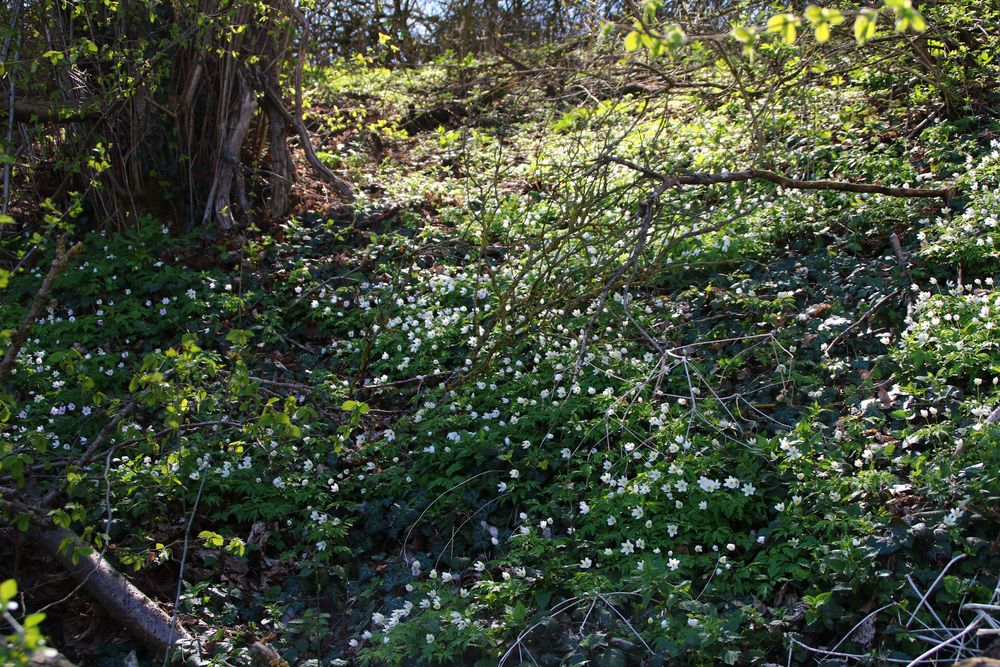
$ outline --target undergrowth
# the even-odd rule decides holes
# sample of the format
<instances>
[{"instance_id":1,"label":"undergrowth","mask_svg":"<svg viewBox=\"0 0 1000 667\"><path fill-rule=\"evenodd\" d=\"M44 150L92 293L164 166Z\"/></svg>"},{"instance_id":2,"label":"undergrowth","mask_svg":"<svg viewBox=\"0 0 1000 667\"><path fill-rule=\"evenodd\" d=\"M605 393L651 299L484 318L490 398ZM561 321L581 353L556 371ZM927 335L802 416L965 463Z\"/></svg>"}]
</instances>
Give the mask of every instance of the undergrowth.
<instances>
[{"instance_id":1,"label":"undergrowth","mask_svg":"<svg viewBox=\"0 0 1000 667\"><path fill-rule=\"evenodd\" d=\"M783 191L766 182L678 188L649 203L653 185L621 165L593 166L608 152L669 171L737 169L754 142L740 103L713 108L627 97L569 104L533 86L474 108L483 91L469 86L464 110L422 130L409 111L446 80L441 64L394 72L363 59L311 74L312 125L327 138L320 157L367 186L355 206L315 212L225 242L205 235L171 236L153 219L115 236L88 234L78 264L59 278L52 300L17 360L0 447L0 474L14 486L28 478L64 478L67 503L52 516L58 525L97 526L86 535L153 595L169 601L183 573L179 611L217 664L243 664L249 643L266 638L292 663L337 664L758 664L819 659L828 651L904 662L923 652L933 628L960 624L962 602L990 602L997 584L996 541L1000 424L990 423L1000 374L997 205L1000 153L996 125L937 122L912 139L892 130L902 107L863 121L868 89L862 79L836 94L818 86L773 112L788 169L894 183L954 182L959 194L950 204L833 192ZM10 332L22 319L47 264L40 260L10 280L0 312L0 327ZM79 641L76 651L95 660L129 652L125 643ZM64 606L43 627L57 645L73 645L71 625L52 623ZM79 458L99 436L113 445L106 457ZM955 558L926 606L920 596ZM6 236L8 250L31 242ZM22 554L18 570L39 566Z\"/></svg>"}]
</instances>

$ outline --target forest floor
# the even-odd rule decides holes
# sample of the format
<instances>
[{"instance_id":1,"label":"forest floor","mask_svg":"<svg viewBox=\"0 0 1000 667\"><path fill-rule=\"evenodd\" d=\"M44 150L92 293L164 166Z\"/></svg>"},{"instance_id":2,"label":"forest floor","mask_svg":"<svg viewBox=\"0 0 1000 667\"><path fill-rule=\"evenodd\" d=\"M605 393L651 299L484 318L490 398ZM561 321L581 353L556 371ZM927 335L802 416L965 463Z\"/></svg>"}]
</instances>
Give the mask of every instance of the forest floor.
<instances>
[{"instance_id":1,"label":"forest floor","mask_svg":"<svg viewBox=\"0 0 1000 667\"><path fill-rule=\"evenodd\" d=\"M965 637L934 653L943 661L998 649L974 630L1000 601L1000 423L996 416L1000 370L1000 125L974 117L932 123L882 91L874 71L834 88L804 79L788 102L774 101L756 128L743 101L642 94L634 80L579 70L554 76L508 64L437 64L395 72L362 59L310 75L308 122L323 160L358 185L358 201L347 205L312 182L299 186L295 218L250 226L237 238L171 235L154 220L113 235L88 234L82 256L62 276L11 377L23 404L0 438L37 451L25 468L36 477L71 471L64 521L107 532L107 557L155 600L200 638L205 664L244 664L251 643L268 642L291 664L644 664L907 663L970 627ZM0 574L18 579L29 611L53 603L42 629L53 644L82 665L113 665L134 648L129 637L15 536L4 532ZM726 173L751 164L794 177L956 189L950 200L783 188L765 180L670 186L652 174ZM0 330L17 326L47 266L40 260L33 271L12 278L0 310ZM78 460L113 415L123 415L106 459Z\"/></svg>"}]
</instances>

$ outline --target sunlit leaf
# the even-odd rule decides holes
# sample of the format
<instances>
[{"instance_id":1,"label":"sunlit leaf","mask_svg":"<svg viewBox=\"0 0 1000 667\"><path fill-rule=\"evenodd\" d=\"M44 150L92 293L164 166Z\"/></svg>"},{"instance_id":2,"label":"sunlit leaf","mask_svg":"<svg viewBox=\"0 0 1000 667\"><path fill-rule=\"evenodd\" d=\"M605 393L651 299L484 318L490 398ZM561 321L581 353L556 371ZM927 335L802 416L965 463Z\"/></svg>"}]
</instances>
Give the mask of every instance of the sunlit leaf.
<instances>
[{"instance_id":1,"label":"sunlit leaf","mask_svg":"<svg viewBox=\"0 0 1000 667\"><path fill-rule=\"evenodd\" d=\"M736 26L732 31L732 35L739 41L745 44L750 44L754 42L756 36L751 30L744 26Z\"/></svg>"},{"instance_id":2,"label":"sunlit leaf","mask_svg":"<svg viewBox=\"0 0 1000 667\"><path fill-rule=\"evenodd\" d=\"M875 36L877 29L877 15L873 10L867 9L863 9L855 19L854 30L855 37L859 45L864 43Z\"/></svg>"},{"instance_id":3,"label":"sunlit leaf","mask_svg":"<svg viewBox=\"0 0 1000 667\"><path fill-rule=\"evenodd\" d=\"M17 592L17 586L16 581L11 578L0 583L0 605L5 607L7 603L15 597Z\"/></svg>"},{"instance_id":4,"label":"sunlit leaf","mask_svg":"<svg viewBox=\"0 0 1000 667\"><path fill-rule=\"evenodd\" d=\"M634 30L626 35L624 42L624 47L627 52L633 52L639 49L641 45L642 35L638 32Z\"/></svg>"},{"instance_id":5,"label":"sunlit leaf","mask_svg":"<svg viewBox=\"0 0 1000 667\"><path fill-rule=\"evenodd\" d=\"M767 27L768 32L779 34L784 44L789 45L793 45L797 37L797 27L800 23L800 19L794 15L785 13L777 15L772 17L768 20Z\"/></svg>"}]
</instances>

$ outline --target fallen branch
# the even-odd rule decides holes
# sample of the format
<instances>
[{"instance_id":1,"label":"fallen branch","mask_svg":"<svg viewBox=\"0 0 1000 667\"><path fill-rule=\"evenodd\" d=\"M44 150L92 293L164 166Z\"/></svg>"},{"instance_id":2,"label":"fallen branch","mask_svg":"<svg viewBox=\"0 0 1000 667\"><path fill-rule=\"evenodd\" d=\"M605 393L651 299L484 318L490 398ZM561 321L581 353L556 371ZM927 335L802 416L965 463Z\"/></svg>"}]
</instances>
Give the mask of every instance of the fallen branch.
<instances>
[{"instance_id":1,"label":"fallen branch","mask_svg":"<svg viewBox=\"0 0 1000 667\"><path fill-rule=\"evenodd\" d=\"M57 559L62 565L107 612L145 646L159 655L165 655L174 650L183 649L193 645L193 638L182 627L172 627L171 616L167 614L151 599L136 587L82 541L77 534L65 528L51 527L39 527L29 530L28 537L35 542L49 555Z\"/></svg>"},{"instance_id":2,"label":"fallen branch","mask_svg":"<svg viewBox=\"0 0 1000 667\"><path fill-rule=\"evenodd\" d=\"M0 383L4 382L12 369L15 360L40 314L52 289L55 280L63 271L71 258L83 250L80 242L69 248L66 247L66 236L58 238L55 256L45 277L29 308L21 324L11 337L10 342L0 362Z\"/></svg>"},{"instance_id":3,"label":"fallen branch","mask_svg":"<svg viewBox=\"0 0 1000 667\"><path fill-rule=\"evenodd\" d=\"M607 156L598 160L598 164L616 163L631 169L651 179L659 181L669 186L688 185L708 185L741 182L753 180L767 180L787 189L841 191L846 192L876 194L905 198L939 198L948 205L956 192L955 186L939 188L917 188L886 186L876 184L831 180L804 180L788 177L769 170L753 169L731 172L682 174L672 175L662 174L625 159L613 156Z\"/></svg>"},{"instance_id":4,"label":"fallen branch","mask_svg":"<svg viewBox=\"0 0 1000 667\"><path fill-rule=\"evenodd\" d=\"M152 600L115 569L104 557L104 552L97 552L72 530L54 525L45 516L44 508L16 497L26 495L20 490L0 488L0 516L15 513L31 517L24 537L46 555L59 562L78 584L78 588L86 590L114 620L118 622L134 637L157 655L167 656L173 651L193 651L196 645L193 637L181 627Z\"/></svg>"}]
</instances>

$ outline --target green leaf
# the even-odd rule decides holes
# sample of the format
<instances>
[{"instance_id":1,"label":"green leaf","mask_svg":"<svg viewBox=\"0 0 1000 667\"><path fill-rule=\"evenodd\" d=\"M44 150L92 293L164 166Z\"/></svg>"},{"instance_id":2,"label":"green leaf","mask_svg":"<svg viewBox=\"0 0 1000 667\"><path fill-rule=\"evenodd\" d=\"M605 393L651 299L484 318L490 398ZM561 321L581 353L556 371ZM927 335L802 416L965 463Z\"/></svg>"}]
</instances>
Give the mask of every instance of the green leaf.
<instances>
[{"instance_id":1,"label":"green leaf","mask_svg":"<svg viewBox=\"0 0 1000 667\"><path fill-rule=\"evenodd\" d=\"M25 617L22 625L26 628L30 628L38 626L46 617L46 613L34 613Z\"/></svg>"},{"instance_id":2,"label":"green leaf","mask_svg":"<svg viewBox=\"0 0 1000 667\"><path fill-rule=\"evenodd\" d=\"M791 14L778 14L772 17L768 20L767 27L768 32L779 34L784 44L792 46L797 38L797 27L801 22L799 18Z\"/></svg>"},{"instance_id":3,"label":"green leaf","mask_svg":"<svg viewBox=\"0 0 1000 667\"><path fill-rule=\"evenodd\" d=\"M745 44L750 44L755 40L755 36L753 32L744 26L736 26L732 31L733 37Z\"/></svg>"},{"instance_id":4,"label":"green leaf","mask_svg":"<svg viewBox=\"0 0 1000 667\"><path fill-rule=\"evenodd\" d=\"M198 352L201 350L197 345L197 336L192 333L186 333L182 335L181 345L184 350L190 352Z\"/></svg>"},{"instance_id":5,"label":"green leaf","mask_svg":"<svg viewBox=\"0 0 1000 667\"><path fill-rule=\"evenodd\" d=\"M226 336L226 341L242 346L247 344L250 338L254 336L253 332L241 329L232 329Z\"/></svg>"},{"instance_id":6,"label":"green leaf","mask_svg":"<svg viewBox=\"0 0 1000 667\"><path fill-rule=\"evenodd\" d=\"M805 11L805 15L814 29L817 41L822 44L829 40L831 32L831 27L838 25L845 20L843 15L839 10L823 8L813 5L809 5Z\"/></svg>"},{"instance_id":7,"label":"green leaf","mask_svg":"<svg viewBox=\"0 0 1000 667\"><path fill-rule=\"evenodd\" d=\"M206 547L221 547L224 543L224 538L220 535L211 531L201 531L198 536L198 538L204 541Z\"/></svg>"},{"instance_id":8,"label":"green leaf","mask_svg":"<svg viewBox=\"0 0 1000 667\"><path fill-rule=\"evenodd\" d=\"M896 16L896 22L895 27L897 32L903 32L910 28L915 32L923 32L926 28L926 23L922 16L917 10L913 9L909 0L904 1L906 2L892 3Z\"/></svg>"},{"instance_id":9,"label":"green leaf","mask_svg":"<svg viewBox=\"0 0 1000 667\"><path fill-rule=\"evenodd\" d=\"M643 17L646 24L651 25L656 22L656 14L660 6L659 2L647 0L643 4Z\"/></svg>"},{"instance_id":10,"label":"green leaf","mask_svg":"<svg viewBox=\"0 0 1000 667\"><path fill-rule=\"evenodd\" d=\"M814 26L824 23L834 26L841 24L846 19L838 9L832 8L823 8L813 5L809 5L806 9L804 13L806 17L810 22Z\"/></svg>"},{"instance_id":11,"label":"green leaf","mask_svg":"<svg viewBox=\"0 0 1000 667\"><path fill-rule=\"evenodd\" d=\"M71 519L68 513L63 510L58 509L50 512L53 523L57 526L68 529L71 524Z\"/></svg>"},{"instance_id":12,"label":"green leaf","mask_svg":"<svg viewBox=\"0 0 1000 667\"><path fill-rule=\"evenodd\" d=\"M0 225L5 224L13 224L17 221L10 215L0 214Z\"/></svg>"},{"instance_id":13,"label":"green leaf","mask_svg":"<svg viewBox=\"0 0 1000 667\"><path fill-rule=\"evenodd\" d=\"M634 30L626 35L624 42L624 47L627 52L633 52L640 49L642 37L638 31Z\"/></svg>"},{"instance_id":14,"label":"green leaf","mask_svg":"<svg viewBox=\"0 0 1000 667\"><path fill-rule=\"evenodd\" d=\"M860 46L870 39L875 36L877 29L877 14L872 10L863 8L855 19L854 30L855 38Z\"/></svg>"},{"instance_id":15,"label":"green leaf","mask_svg":"<svg viewBox=\"0 0 1000 667\"><path fill-rule=\"evenodd\" d=\"M674 51L687 41L687 37L683 29L676 25L670 25L665 31L661 42L665 43L670 50Z\"/></svg>"},{"instance_id":16,"label":"green leaf","mask_svg":"<svg viewBox=\"0 0 1000 667\"><path fill-rule=\"evenodd\" d=\"M341 408L343 411L352 412L356 411L362 414L368 414L370 408L368 404L363 402L352 400L343 401Z\"/></svg>"},{"instance_id":17,"label":"green leaf","mask_svg":"<svg viewBox=\"0 0 1000 667\"><path fill-rule=\"evenodd\" d=\"M233 537L230 541L226 547L228 551L241 557L245 555L245 544L243 540L237 537Z\"/></svg>"},{"instance_id":18,"label":"green leaf","mask_svg":"<svg viewBox=\"0 0 1000 667\"><path fill-rule=\"evenodd\" d=\"M15 597L17 592L17 586L16 581L11 578L0 583L0 607L6 609L6 604Z\"/></svg>"}]
</instances>

